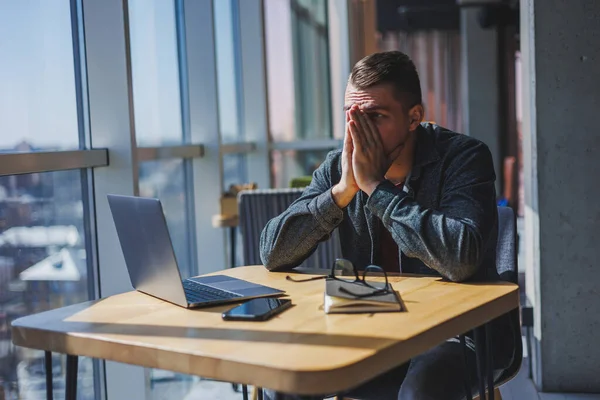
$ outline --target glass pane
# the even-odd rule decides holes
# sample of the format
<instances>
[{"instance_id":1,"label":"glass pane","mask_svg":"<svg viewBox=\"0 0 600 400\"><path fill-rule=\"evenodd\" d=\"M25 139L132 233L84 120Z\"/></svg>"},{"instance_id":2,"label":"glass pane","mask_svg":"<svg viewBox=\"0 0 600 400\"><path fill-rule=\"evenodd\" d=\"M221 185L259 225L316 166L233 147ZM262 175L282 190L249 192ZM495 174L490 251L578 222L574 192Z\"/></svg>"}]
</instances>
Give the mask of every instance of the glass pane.
<instances>
[{"instance_id":1,"label":"glass pane","mask_svg":"<svg viewBox=\"0 0 600 400\"><path fill-rule=\"evenodd\" d=\"M89 290L94 278L88 271L84 233L84 212L80 171L64 171L47 173L0 177L0 396L3 389L5 399L45 399L44 351L12 346L10 324L14 319L31 314L89 300L92 296ZM91 359L79 358L78 399L94 399L94 364ZM64 398L66 363L65 358L55 355L53 366L55 398Z\"/></svg>"},{"instance_id":2,"label":"glass pane","mask_svg":"<svg viewBox=\"0 0 600 400\"><path fill-rule=\"evenodd\" d=\"M332 137L327 15L327 2L319 0L291 0L287 2L276 0L265 0L264 4L267 60L267 75L269 102L269 123L270 135L274 141L288 141L308 138L312 139Z\"/></svg>"},{"instance_id":3,"label":"glass pane","mask_svg":"<svg viewBox=\"0 0 600 400\"><path fill-rule=\"evenodd\" d=\"M70 0L40 1L22 1L0 0L0 151L25 151L71 149L79 147L79 138L77 114L70 8Z\"/></svg>"},{"instance_id":4,"label":"glass pane","mask_svg":"<svg viewBox=\"0 0 600 400\"><path fill-rule=\"evenodd\" d=\"M329 151L325 150L320 150L298 151L292 150L282 151L274 150L271 153L273 183L275 188L284 188L289 187L292 179L303 176L310 176L319 166L325 159Z\"/></svg>"},{"instance_id":5,"label":"glass pane","mask_svg":"<svg viewBox=\"0 0 600 400\"><path fill-rule=\"evenodd\" d=\"M237 26L238 20L238 1L213 0L214 8L215 38L215 43L217 70L218 101L220 130L223 144L243 141L243 132L241 126L242 85L239 30Z\"/></svg>"},{"instance_id":6,"label":"glass pane","mask_svg":"<svg viewBox=\"0 0 600 400\"><path fill-rule=\"evenodd\" d=\"M191 216L187 215L187 204L185 178L185 165L183 160L177 158L176 160L156 161L145 162L140 164L139 175L139 184L140 196L157 198L161 200L162 205L179 268L183 278L187 278L195 272L192 263L192 243L190 239L189 220Z\"/></svg>"},{"instance_id":7,"label":"glass pane","mask_svg":"<svg viewBox=\"0 0 600 400\"><path fill-rule=\"evenodd\" d=\"M248 183L247 164L246 155L242 154L225 154L223 157L223 181L225 190L229 189L230 185Z\"/></svg>"},{"instance_id":8,"label":"glass pane","mask_svg":"<svg viewBox=\"0 0 600 400\"><path fill-rule=\"evenodd\" d=\"M129 0L132 70L134 101L134 110L137 144L141 146L155 146L169 144L179 144L183 142L178 56L175 10L174 1Z\"/></svg>"}]
</instances>

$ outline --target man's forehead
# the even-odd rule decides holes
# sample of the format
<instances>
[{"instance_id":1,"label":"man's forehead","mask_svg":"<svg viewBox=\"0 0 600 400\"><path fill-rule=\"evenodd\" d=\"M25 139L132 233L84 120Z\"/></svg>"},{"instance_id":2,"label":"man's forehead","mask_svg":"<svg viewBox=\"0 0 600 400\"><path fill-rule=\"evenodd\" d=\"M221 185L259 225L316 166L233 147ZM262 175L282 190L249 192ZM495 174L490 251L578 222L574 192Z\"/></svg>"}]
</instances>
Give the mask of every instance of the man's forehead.
<instances>
[{"instance_id":1,"label":"man's forehead","mask_svg":"<svg viewBox=\"0 0 600 400\"><path fill-rule=\"evenodd\" d=\"M366 97L346 96L344 108L345 110L349 110L355 104L359 106L359 108L365 111L372 110L386 110L390 107L384 102L378 101L378 99L371 97Z\"/></svg>"},{"instance_id":2,"label":"man's forehead","mask_svg":"<svg viewBox=\"0 0 600 400\"><path fill-rule=\"evenodd\" d=\"M381 109L388 108L391 99L386 90L381 90L384 88L377 88L361 90L349 85L346 90L345 97L345 103L344 108L349 109L352 105L356 104L362 109Z\"/></svg>"}]
</instances>

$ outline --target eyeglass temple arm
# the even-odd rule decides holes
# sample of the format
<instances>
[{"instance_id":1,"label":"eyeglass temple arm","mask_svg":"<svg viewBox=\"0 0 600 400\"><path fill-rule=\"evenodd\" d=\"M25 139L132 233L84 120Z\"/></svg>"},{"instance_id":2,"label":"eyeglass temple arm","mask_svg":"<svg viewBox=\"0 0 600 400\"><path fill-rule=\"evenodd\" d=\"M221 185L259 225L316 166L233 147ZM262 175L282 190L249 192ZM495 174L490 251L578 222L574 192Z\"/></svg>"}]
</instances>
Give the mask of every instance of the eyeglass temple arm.
<instances>
[{"instance_id":1,"label":"eyeglass temple arm","mask_svg":"<svg viewBox=\"0 0 600 400\"><path fill-rule=\"evenodd\" d=\"M385 280L386 287L389 286L388 278L387 273L382 267L374 265L370 265L366 267L363 272L363 276L362 278L364 282L365 280L367 271L370 269L373 270L381 271L383 273Z\"/></svg>"},{"instance_id":2,"label":"eyeglass temple arm","mask_svg":"<svg viewBox=\"0 0 600 400\"><path fill-rule=\"evenodd\" d=\"M323 279L327 278L327 276L321 276L306 278L298 279L294 278L291 276L287 275L286 278L286 280L288 280L296 282L304 282L316 280Z\"/></svg>"}]
</instances>

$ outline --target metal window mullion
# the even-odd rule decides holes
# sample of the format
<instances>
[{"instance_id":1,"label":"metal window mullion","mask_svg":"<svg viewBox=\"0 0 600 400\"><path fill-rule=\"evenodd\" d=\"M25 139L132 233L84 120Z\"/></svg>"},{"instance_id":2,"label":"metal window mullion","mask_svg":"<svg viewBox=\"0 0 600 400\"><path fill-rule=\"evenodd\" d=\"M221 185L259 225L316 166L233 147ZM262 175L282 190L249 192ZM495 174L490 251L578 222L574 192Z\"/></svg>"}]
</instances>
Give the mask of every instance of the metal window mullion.
<instances>
[{"instance_id":1,"label":"metal window mullion","mask_svg":"<svg viewBox=\"0 0 600 400\"><path fill-rule=\"evenodd\" d=\"M183 10L185 46L183 50L185 57L187 96L186 101L189 105L189 140L194 143L202 142L205 150L205 157L192 159L193 190L196 243L196 257L199 263L198 273L207 273L225 268L225 252L224 235L218 229L212 227L212 217L220 212L219 200L223 187L222 175L223 173L220 153L221 141L219 131L219 112L218 108L216 58L213 5L212 0L183 0Z\"/></svg>"},{"instance_id":2,"label":"metal window mullion","mask_svg":"<svg viewBox=\"0 0 600 400\"><path fill-rule=\"evenodd\" d=\"M330 0L328 4L327 20L328 18L329 59L331 96L331 107L333 138L343 138L345 130L345 113L343 109L345 91L348 78L351 70L350 51L350 42L348 14L348 0Z\"/></svg>"},{"instance_id":3,"label":"metal window mullion","mask_svg":"<svg viewBox=\"0 0 600 400\"><path fill-rule=\"evenodd\" d=\"M87 103L89 111L90 148L109 148L110 163L106 168L93 168L93 192L95 209L100 289L100 295L104 297L132 289L106 196L107 194L138 195L138 167L133 110L132 78L129 37L128 2L124 0L81 0L83 18L85 61L86 70L81 73L87 75ZM105 365L106 399L145 400L146 380L143 368L107 361Z\"/></svg>"},{"instance_id":4,"label":"metal window mullion","mask_svg":"<svg viewBox=\"0 0 600 400\"><path fill-rule=\"evenodd\" d=\"M232 20L233 58L234 60L235 86L238 90L235 91L236 103L234 112L237 114L237 134L242 140L245 139L244 134L244 120L245 110L243 106L244 102L243 73L242 44L241 36L239 0L228 0L231 2Z\"/></svg>"},{"instance_id":5,"label":"metal window mullion","mask_svg":"<svg viewBox=\"0 0 600 400\"><path fill-rule=\"evenodd\" d=\"M183 0L175 0L174 5L175 6L177 47L180 93L181 115L183 138L183 142L187 144L192 144L190 113L188 77L185 27L185 5ZM199 271L197 252L197 235L196 231L197 227L196 220L193 163L192 159L184 159L183 164L186 228L188 239L188 256L190 261L189 266L188 276L196 275ZM205 152L202 146L202 154Z\"/></svg>"},{"instance_id":6,"label":"metal window mullion","mask_svg":"<svg viewBox=\"0 0 600 400\"><path fill-rule=\"evenodd\" d=\"M241 105L242 111L242 126L245 140L256 144L256 150L247 155L248 173L249 180L257 183L260 188L267 188L271 186L269 145L268 104L266 72L266 59L264 37L264 13L262 0L237 0L239 22L238 20L240 46L242 101Z\"/></svg>"},{"instance_id":7,"label":"metal window mullion","mask_svg":"<svg viewBox=\"0 0 600 400\"><path fill-rule=\"evenodd\" d=\"M87 73L85 55L85 44L82 0L70 0L72 30L71 28L73 50L77 112L79 140L79 147L83 149L91 149L89 109L87 90ZM91 300L100 298L100 273L98 256L97 237L96 210L94 194L94 177L92 168L81 169L80 175L81 179L82 201L84 209L84 230L83 234L85 245L88 282L88 298ZM96 400L106 399L105 363L101 360L93 359L94 396ZM108 151L105 151L106 162L108 166Z\"/></svg>"}]
</instances>

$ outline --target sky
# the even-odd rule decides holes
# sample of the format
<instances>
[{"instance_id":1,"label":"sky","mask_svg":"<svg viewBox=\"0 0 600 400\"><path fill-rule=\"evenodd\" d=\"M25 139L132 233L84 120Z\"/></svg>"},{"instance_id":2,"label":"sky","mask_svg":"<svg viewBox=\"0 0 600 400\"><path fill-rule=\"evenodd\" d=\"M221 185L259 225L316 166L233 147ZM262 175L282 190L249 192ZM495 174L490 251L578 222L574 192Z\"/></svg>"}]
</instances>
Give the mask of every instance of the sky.
<instances>
[{"instance_id":1,"label":"sky","mask_svg":"<svg viewBox=\"0 0 600 400\"><path fill-rule=\"evenodd\" d=\"M13 147L24 139L37 146L49 146L61 148L78 148L78 139L74 76L73 56L70 23L69 0L0 0L0 149Z\"/></svg>"}]
</instances>

